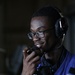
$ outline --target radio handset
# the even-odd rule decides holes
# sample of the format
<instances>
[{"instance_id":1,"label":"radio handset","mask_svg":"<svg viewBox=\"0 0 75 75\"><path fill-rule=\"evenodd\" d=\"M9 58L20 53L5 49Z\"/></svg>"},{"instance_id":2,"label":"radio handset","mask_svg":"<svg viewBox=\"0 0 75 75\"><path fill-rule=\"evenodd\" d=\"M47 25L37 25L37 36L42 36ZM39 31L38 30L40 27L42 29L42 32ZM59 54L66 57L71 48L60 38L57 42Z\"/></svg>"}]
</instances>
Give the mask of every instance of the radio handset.
<instances>
[{"instance_id":1,"label":"radio handset","mask_svg":"<svg viewBox=\"0 0 75 75\"><path fill-rule=\"evenodd\" d=\"M28 54L33 53L31 52L35 51L36 55L42 56L43 54L43 53L42 49L35 46L31 47L33 48L28 48L27 53Z\"/></svg>"}]
</instances>

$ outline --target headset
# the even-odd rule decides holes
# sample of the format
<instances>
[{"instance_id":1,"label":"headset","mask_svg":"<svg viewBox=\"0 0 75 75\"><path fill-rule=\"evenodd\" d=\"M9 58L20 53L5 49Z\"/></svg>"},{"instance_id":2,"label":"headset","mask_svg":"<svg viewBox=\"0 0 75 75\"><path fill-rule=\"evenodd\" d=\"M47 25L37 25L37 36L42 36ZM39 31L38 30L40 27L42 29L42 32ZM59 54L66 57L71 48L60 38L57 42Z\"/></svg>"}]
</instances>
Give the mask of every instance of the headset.
<instances>
[{"instance_id":1,"label":"headset","mask_svg":"<svg viewBox=\"0 0 75 75\"><path fill-rule=\"evenodd\" d=\"M60 13L57 9L55 10L59 13L60 17L56 22L55 25L55 33L58 38L60 38L64 39L66 32L68 28L68 25L67 18L64 17L61 12Z\"/></svg>"},{"instance_id":2,"label":"headset","mask_svg":"<svg viewBox=\"0 0 75 75\"><path fill-rule=\"evenodd\" d=\"M57 38L61 39L61 44L56 48L60 48L62 46L66 33L68 29L68 25L67 18L64 17L58 8L54 8L58 13L60 16L59 20L58 18L57 21L55 23L55 34Z\"/></svg>"}]
</instances>

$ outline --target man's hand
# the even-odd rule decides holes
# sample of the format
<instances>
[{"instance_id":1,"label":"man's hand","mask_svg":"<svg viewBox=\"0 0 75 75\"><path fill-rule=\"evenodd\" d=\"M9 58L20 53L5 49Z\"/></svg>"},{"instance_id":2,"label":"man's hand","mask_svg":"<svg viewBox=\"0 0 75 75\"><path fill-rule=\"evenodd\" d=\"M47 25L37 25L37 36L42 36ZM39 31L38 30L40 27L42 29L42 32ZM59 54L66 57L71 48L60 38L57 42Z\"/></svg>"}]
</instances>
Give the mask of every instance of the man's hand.
<instances>
[{"instance_id":1,"label":"man's hand","mask_svg":"<svg viewBox=\"0 0 75 75\"><path fill-rule=\"evenodd\" d=\"M37 56L35 51L34 51L28 55L27 52L28 49L25 49L23 52L23 57L24 55L23 62L23 66L22 75L33 75L36 69L36 68L40 61L40 56Z\"/></svg>"}]
</instances>

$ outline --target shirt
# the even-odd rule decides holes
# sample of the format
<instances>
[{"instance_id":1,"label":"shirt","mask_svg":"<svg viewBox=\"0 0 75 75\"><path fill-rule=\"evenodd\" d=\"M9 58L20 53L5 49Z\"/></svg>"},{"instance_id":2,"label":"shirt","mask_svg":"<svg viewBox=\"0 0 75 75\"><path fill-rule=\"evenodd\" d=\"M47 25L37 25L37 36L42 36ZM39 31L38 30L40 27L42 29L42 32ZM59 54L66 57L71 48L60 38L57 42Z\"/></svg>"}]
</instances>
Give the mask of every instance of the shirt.
<instances>
[{"instance_id":1,"label":"shirt","mask_svg":"<svg viewBox=\"0 0 75 75\"><path fill-rule=\"evenodd\" d=\"M65 49L64 49L62 54L58 62L53 66L46 60L44 56L42 57L41 58L41 62L38 66L37 68L38 74L39 75L75 75L75 55L71 54L70 52Z\"/></svg>"}]
</instances>

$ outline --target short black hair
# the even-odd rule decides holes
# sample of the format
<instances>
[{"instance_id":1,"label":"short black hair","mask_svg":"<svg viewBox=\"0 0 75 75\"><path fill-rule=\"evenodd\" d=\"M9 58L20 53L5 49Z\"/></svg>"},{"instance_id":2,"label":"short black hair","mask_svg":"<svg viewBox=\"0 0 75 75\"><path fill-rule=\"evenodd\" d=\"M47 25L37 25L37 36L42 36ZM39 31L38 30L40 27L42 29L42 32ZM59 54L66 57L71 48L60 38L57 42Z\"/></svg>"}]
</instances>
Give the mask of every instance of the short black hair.
<instances>
[{"instance_id":1,"label":"short black hair","mask_svg":"<svg viewBox=\"0 0 75 75\"><path fill-rule=\"evenodd\" d=\"M59 10L55 7L48 5L49 6L45 6L37 10L32 16L32 18L35 17L41 16L45 16L49 18L49 19L53 21L53 23L56 22L60 17L61 19L61 15L59 13L60 10Z\"/></svg>"}]
</instances>

